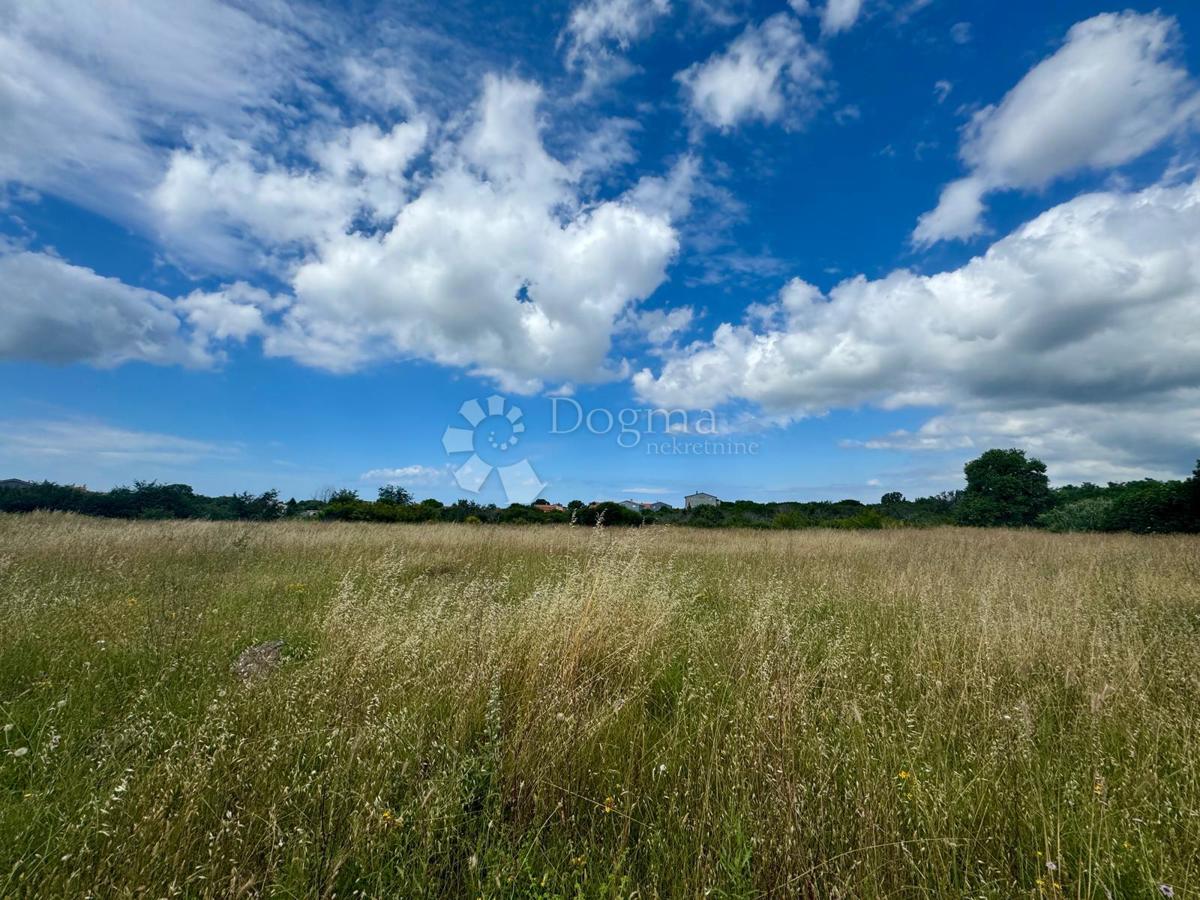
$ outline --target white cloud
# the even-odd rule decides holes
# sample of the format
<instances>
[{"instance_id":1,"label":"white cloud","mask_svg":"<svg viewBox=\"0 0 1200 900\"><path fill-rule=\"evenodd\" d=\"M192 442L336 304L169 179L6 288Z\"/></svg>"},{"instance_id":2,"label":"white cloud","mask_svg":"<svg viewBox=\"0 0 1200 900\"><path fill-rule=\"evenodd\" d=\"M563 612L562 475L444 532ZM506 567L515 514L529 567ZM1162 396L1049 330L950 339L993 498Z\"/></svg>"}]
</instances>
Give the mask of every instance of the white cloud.
<instances>
[{"instance_id":1,"label":"white cloud","mask_svg":"<svg viewBox=\"0 0 1200 900\"><path fill-rule=\"evenodd\" d=\"M690 307L685 306L668 309L644 310L630 317L630 326L632 330L643 336L648 343L657 347L665 345L674 340L677 335L687 330L691 325L694 318L694 310Z\"/></svg>"},{"instance_id":2,"label":"white cloud","mask_svg":"<svg viewBox=\"0 0 1200 900\"><path fill-rule=\"evenodd\" d=\"M159 293L129 286L116 279L102 277L90 269L69 264L59 258L40 253L19 251L0 253L0 360L28 360L56 364L83 362L104 367L135 361L163 364L208 365L211 361L205 350L186 337L171 300Z\"/></svg>"},{"instance_id":3,"label":"white cloud","mask_svg":"<svg viewBox=\"0 0 1200 900\"><path fill-rule=\"evenodd\" d=\"M247 111L266 105L288 82L286 71L300 44L287 29L253 17L245 10L211 0L184 3L156 0L135 4L104 4L51 0L32 4L14 0L0 0L0 109L4 109L4 127L0 129L0 181L15 181L62 196L109 216L144 222L139 196L151 188L161 172L165 152L160 143L195 125L250 129L256 123Z\"/></svg>"},{"instance_id":4,"label":"white cloud","mask_svg":"<svg viewBox=\"0 0 1200 900\"><path fill-rule=\"evenodd\" d=\"M860 108L857 105L851 104L838 109L834 114L834 118L837 124L844 125L850 122L860 120L862 115Z\"/></svg>"},{"instance_id":5,"label":"white cloud","mask_svg":"<svg viewBox=\"0 0 1200 900\"><path fill-rule=\"evenodd\" d=\"M916 244L927 245L941 240L970 237L983 231L984 196L994 191L1009 189L1039 189L1059 178L1083 171L1103 171L1131 161L1195 124L1200 108L1200 96L1184 68L1176 62L1177 29L1174 20L1155 14L1103 14L1072 26L1061 49L1034 67L999 103L977 112L965 129L960 154L971 174L947 186L936 209L922 216L912 236Z\"/></svg>"},{"instance_id":6,"label":"white cloud","mask_svg":"<svg viewBox=\"0 0 1200 900\"><path fill-rule=\"evenodd\" d=\"M250 337L264 335L270 327L266 314L284 310L289 304L289 300L243 282L236 282L213 292L196 291L176 301L176 307L196 333L217 341L235 340L244 341Z\"/></svg>"},{"instance_id":7,"label":"white cloud","mask_svg":"<svg viewBox=\"0 0 1200 900\"><path fill-rule=\"evenodd\" d=\"M682 85L694 114L709 125L727 131L747 121L781 122L788 128L796 127L824 101L826 87L823 76L829 62L823 53L807 43L798 19L787 13L779 13L756 25L751 24L721 52L678 73L675 77Z\"/></svg>"},{"instance_id":8,"label":"white cloud","mask_svg":"<svg viewBox=\"0 0 1200 900\"><path fill-rule=\"evenodd\" d=\"M238 455L238 447L164 434L125 429L94 420L73 418L57 420L0 420L0 458L11 463L34 463L40 468L73 462L90 466L95 465L141 463L157 465L187 465L202 459L229 459Z\"/></svg>"},{"instance_id":9,"label":"white cloud","mask_svg":"<svg viewBox=\"0 0 1200 900\"><path fill-rule=\"evenodd\" d=\"M835 34L852 28L856 22L861 12L863 0L827 0L821 15L821 22L822 32L826 34Z\"/></svg>"},{"instance_id":10,"label":"white cloud","mask_svg":"<svg viewBox=\"0 0 1200 900\"><path fill-rule=\"evenodd\" d=\"M397 124L386 134L373 124L357 125L311 143L312 167L287 167L243 140L211 139L172 153L165 175L150 195L161 237L179 258L228 271L277 266L273 257L280 254L286 258L352 229L357 223L386 224L399 212L411 193L406 171L425 145L429 125L419 119Z\"/></svg>"},{"instance_id":11,"label":"white cloud","mask_svg":"<svg viewBox=\"0 0 1200 900\"><path fill-rule=\"evenodd\" d=\"M629 75L634 70L622 54L635 42L647 36L659 20L671 12L670 0L584 0L572 10L566 27L560 40L567 44L566 64L569 69L582 73L586 91Z\"/></svg>"},{"instance_id":12,"label":"white cloud","mask_svg":"<svg viewBox=\"0 0 1200 900\"><path fill-rule=\"evenodd\" d=\"M618 375L606 358L620 317L635 303L649 296L662 282L679 242L666 210L643 208L637 195L587 205L577 193L578 171L550 155L541 142L540 90L530 83L490 77L470 126L459 141L438 148L438 168L397 211L385 230L349 232L316 218L310 237L313 249L292 267L289 277L295 295L280 324L263 335L266 352L341 372L387 357L420 357L486 374L515 390L533 390L544 380L590 381ZM202 181L188 189L192 196L222 197Z\"/></svg>"},{"instance_id":13,"label":"white cloud","mask_svg":"<svg viewBox=\"0 0 1200 900\"><path fill-rule=\"evenodd\" d=\"M901 431L863 442L845 442L845 446L860 446L869 449L951 453L966 458L992 447L1020 447L1051 464L1051 476L1059 483L1126 481L1149 477L1167 479L1185 474L1194 457L1200 434L1200 389L1180 389L1135 405L1098 402L1092 405L1062 404L1033 409L967 411L933 417L914 432Z\"/></svg>"},{"instance_id":14,"label":"white cloud","mask_svg":"<svg viewBox=\"0 0 1200 900\"><path fill-rule=\"evenodd\" d=\"M939 105L944 103L953 90L953 83L947 80L942 79L937 81L934 86L934 93L937 99Z\"/></svg>"},{"instance_id":15,"label":"white cloud","mask_svg":"<svg viewBox=\"0 0 1200 900\"><path fill-rule=\"evenodd\" d=\"M410 172L413 159L426 148L430 128L419 118L383 131L372 125L320 131L309 142L309 160L285 164L247 142L205 134L198 145L176 151L152 198L163 238L174 252L211 268L255 271L266 266L291 286L290 294L278 296L240 281L217 291L198 291L175 301L45 256L24 253L0 258L8 277L0 287L0 304L15 310L0 326L0 353L108 365L130 360L206 363L210 343L259 337L266 353L341 372L392 357L418 357L482 373L515 390L534 390L546 379L581 383L622 376L624 368L607 357L623 316L660 286L680 243L670 217L687 211L690 166L686 157L666 179L646 179L627 196L598 203L586 201L582 181L616 152L597 147L566 163L548 153L541 140L540 89L529 82L491 77L465 128L432 149L433 169L415 181Z\"/></svg>"},{"instance_id":16,"label":"white cloud","mask_svg":"<svg viewBox=\"0 0 1200 900\"><path fill-rule=\"evenodd\" d=\"M800 416L846 407L945 406L963 434L974 426L1000 435L994 415L1034 423L1022 435L1065 421L1093 447L1080 459L1151 469L1171 453L1185 457L1200 441L1196 418L1187 414L1153 431L1145 428L1146 411L1193 408L1200 391L1200 356L1194 348L1200 329L1200 187L1199 181L1177 186L1159 186L1137 193L1101 193L1083 196L1044 213L959 269L927 277L900 270L874 282L861 277L842 282L826 296L813 286L793 280L772 306L759 310L759 325L722 324L709 342L695 344L671 356L657 376L645 369L633 378L640 397L658 405L704 407L734 400L751 401L769 412ZM1047 445L1067 459L1066 442Z\"/></svg>"},{"instance_id":17,"label":"white cloud","mask_svg":"<svg viewBox=\"0 0 1200 900\"><path fill-rule=\"evenodd\" d=\"M950 30L951 38L956 44L963 45L970 43L973 38L973 28L970 22L958 22L953 25Z\"/></svg>"},{"instance_id":18,"label":"white cloud","mask_svg":"<svg viewBox=\"0 0 1200 900\"><path fill-rule=\"evenodd\" d=\"M362 474L360 480L368 482L393 483L404 485L428 485L441 483L447 480L447 468L432 467L419 464L414 464L401 467L372 469Z\"/></svg>"},{"instance_id":19,"label":"white cloud","mask_svg":"<svg viewBox=\"0 0 1200 900\"><path fill-rule=\"evenodd\" d=\"M422 65L367 51L345 61L334 41L305 43L320 32L302 9L250 2L236 7L209 0L179 6L160 0L110 11L73 0L50 0L36 7L0 0L0 106L11 114L0 134L0 180L31 185L134 224L192 272L242 280L174 299L123 284L48 255L0 252L5 279L0 286L0 355L110 365L130 360L207 365L221 356L214 344L257 338L267 353L342 372L380 360L418 357L492 376L509 388L533 390L545 379L584 383L621 376L625 363L609 358L612 339L628 313L660 286L680 244L673 219L687 214L694 163L685 156L665 178L643 178L633 190L615 197L604 177L633 158L630 120L604 119L555 131L556 154L547 151L541 89L517 78L487 77L479 103L441 115L417 109L424 97L409 76ZM572 48L627 46L670 10L667 0L593 0L576 8L569 31ZM250 286L265 274L286 287L282 295ZM362 90L334 106L336 86Z\"/></svg>"}]
</instances>

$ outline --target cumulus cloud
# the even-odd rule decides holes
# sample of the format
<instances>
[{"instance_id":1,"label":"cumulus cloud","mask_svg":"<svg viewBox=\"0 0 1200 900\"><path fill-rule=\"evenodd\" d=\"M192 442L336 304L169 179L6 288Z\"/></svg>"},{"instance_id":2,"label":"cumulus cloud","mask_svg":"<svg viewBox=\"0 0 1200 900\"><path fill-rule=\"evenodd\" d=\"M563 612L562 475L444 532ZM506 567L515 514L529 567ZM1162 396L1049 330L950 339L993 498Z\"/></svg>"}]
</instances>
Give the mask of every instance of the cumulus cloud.
<instances>
[{"instance_id":1,"label":"cumulus cloud","mask_svg":"<svg viewBox=\"0 0 1200 900\"><path fill-rule=\"evenodd\" d=\"M971 237L983 231L984 198L991 192L1008 189L1039 189L1064 176L1083 171L1101 171L1128 163L1195 124L1200 108L1200 94L1177 58L1177 30L1175 20L1156 14L1102 14L1072 26L1062 47L1035 67L997 104L978 111L964 130L960 155L970 174L944 188L938 207L921 217L912 237L917 245L929 245L942 240Z\"/></svg>"},{"instance_id":2,"label":"cumulus cloud","mask_svg":"<svg viewBox=\"0 0 1200 900\"><path fill-rule=\"evenodd\" d=\"M694 310L690 307L685 306L668 309L645 310L637 313L630 317L629 324L630 329L644 338L649 344L658 347L668 344L690 327L694 318Z\"/></svg>"},{"instance_id":3,"label":"cumulus cloud","mask_svg":"<svg viewBox=\"0 0 1200 900\"><path fill-rule=\"evenodd\" d=\"M339 130L325 139L310 142L311 165L286 165L243 140L209 138L172 152L163 180L150 193L160 238L183 260L229 271L278 267L278 255L287 258L358 226L386 226L410 197L409 167L425 146L429 125L422 119L395 124L387 133L370 123Z\"/></svg>"},{"instance_id":4,"label":"cumulus cloud","mask_svg":"<svg viewBox=\"0 0 1200 900\"><path fill-rule=\"evenodd\" d=\"M722 51L676 74L696 118L725 132L748 121L781 122L788 128L798 127L824 101L826 90L824 73L829 63L824 53L807 42L799 21L790 13L779 13L758 24L751 24Z\"/></svg>"},{"instance_id":5,"label":"cumulus cloud","mask_svg":"<svg viewBox=\"0 0 1200 900\"><path fill-rule=\"evenodd\" d=\"M582 73L586 91L631 74L634 69L623 55L631 45L647 36L661 19L671 12L670 0L584 0L572 10L560 41L567 45L565 63L568 69Z\"/></svg>"},{"instance_id":6,"label":"cumulus cloud","mask_svg":"<svg viewBox=\"0 0 1200 900\"><path fill-rule=\"evenodd\" d=\"M827 0L821 14L821 22L822 32L826 34L834 34L851 29L856 22L862 10L863 0Z\"/></svg>"},{"instance_id":7,"label":"cumulus cloud","mask_svg":"<svg viewBox=\"0 0 1200 900\"><path fill-rule=\"evenodd\" d=\"M0 253L0 360L27 360L56 364L84 362L105 368L132 361L200 366L211 363L208 353L186 336L172 301L159 293L130 286L47 254L22 251Z\"/></svg>"},{"instance_id":8,"label":"cumulus cloud","mask_svg":"<svg viewBox=\"0 0 1200 900\"><path fill-rule=\"evenodd\" d=\"M670 212L681 204L685 188L665 182L602 203L587 203L579 190L586 166L571 165L548 153L541 138L540 89L530 82L491 76L462 136L438 145L434 169L416 185L405 171L427 135L419 122L396 126L390 133L364 129L318 148L319 167L292 170L235 142L177 153L156 201L179 234L221 255L250 247L277 258L293 291L284 302L270 296L206 297L182 304L194 325L234 336L261 334L265 351L336 371L348 371L384 358L417 357L482 373L515 390L531 390L548 380L595 381L621 373L606 357L622 314L660 286L679 245ZM270 325L254 311L280 313Z\"/></svg>"},{"instance_id":9,"label":"cumulus cloud","mask_svg":"<svg viewBox=\"0 0 1200 900\"><path fill-rule=\"evenodd\" d=\"M1086 195L1051 209L1000 241L961 268L928 277L901 270L875 281L860 277L844 281L827 295L799 280L791 282L772 305L756 309L756 323L720 325L710 341L695 344L671 356L657 375L645 369L633 378L638 394L656 405L702 407L735 400L751 401L769 412L800 416L846 407L944 406L965 433L982 422L997 435L995 421L978 418L986 412L1047 428L1059 417L1096 445L1090 456L1114 461L1123 442L1142 466L1163 458L1165 445L1179 457L1200 442L1194 417L1183 417L1152 454L1139 424L1147 409L1177 410L1200 392L1200 357L1194 347L1200 315L1200 181L1130 193L1108 192Z\"/></svg>"}]
</instances>

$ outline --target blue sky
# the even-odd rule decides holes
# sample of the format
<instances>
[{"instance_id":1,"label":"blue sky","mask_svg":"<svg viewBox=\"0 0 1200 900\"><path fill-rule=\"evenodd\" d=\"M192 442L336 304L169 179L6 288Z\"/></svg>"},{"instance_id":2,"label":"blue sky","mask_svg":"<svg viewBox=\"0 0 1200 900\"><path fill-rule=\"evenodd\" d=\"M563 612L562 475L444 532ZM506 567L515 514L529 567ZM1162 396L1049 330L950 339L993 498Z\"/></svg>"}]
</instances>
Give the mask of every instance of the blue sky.
<instances>
[{"instance_id":1,"label":"blue sky","mask_svg":"<svg viewBox=\"0 0 1200 900\"><path fill-rule=\"evenodd\" d=\"M487 419L473 434L479 456L489 468L527 463L554 500L632 497L673 501L697 488L735 499L877 497L886 489L914 496L961 486L961 464L991 446L1025 446L1048 463L1053 481L1185 475L1200 454L1200 9L1185 3L968 3L947 0L577 0L575 3L0 2L0 475L107 487L141 478L192 483L207 493L274 488L304 498L332 486L370 494L397 481L422 496L503 501L498 475L475 495L454 474L472 454L445 451L446 428L469 427L460 405L496 395L522 410L518 443L494 450L487 441L507 420ZM570 428L575 409L601 423L623 410L689 410L687 427L653 429L637 414L640 440Z\"/></svg>"}]
</instances>

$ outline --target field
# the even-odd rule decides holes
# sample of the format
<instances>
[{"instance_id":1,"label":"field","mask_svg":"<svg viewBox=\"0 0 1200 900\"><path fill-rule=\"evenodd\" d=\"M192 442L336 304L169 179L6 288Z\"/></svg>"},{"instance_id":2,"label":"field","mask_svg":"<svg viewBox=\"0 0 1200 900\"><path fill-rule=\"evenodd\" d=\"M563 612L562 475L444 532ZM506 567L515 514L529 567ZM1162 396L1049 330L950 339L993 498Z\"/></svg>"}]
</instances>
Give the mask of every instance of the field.
<instances>
[{"instance_id":1,"label":"field","mask_svg":"<svg viewBox=\"0 0 1200 900\"><path fill-rule=\"evenodd\" d=\"M1200 897L1200 539L957 530L767 532L319 524L130 523L37 513L0 519L0 896L145 896L832 897ZM230 671L242 649L274 638L286 641L278 667L245 681Z\"/></svg>"}]
</instances>

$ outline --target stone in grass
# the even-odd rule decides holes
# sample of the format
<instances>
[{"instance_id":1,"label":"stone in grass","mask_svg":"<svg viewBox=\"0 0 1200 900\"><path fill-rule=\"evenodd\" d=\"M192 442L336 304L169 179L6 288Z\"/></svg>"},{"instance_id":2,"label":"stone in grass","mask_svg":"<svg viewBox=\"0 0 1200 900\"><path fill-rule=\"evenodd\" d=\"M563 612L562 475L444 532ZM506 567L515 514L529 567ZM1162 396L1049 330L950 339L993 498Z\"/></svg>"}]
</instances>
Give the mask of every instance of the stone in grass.
<instances>
[{"instance_id":1,"label":"stone in grass","mask_svg":"<svg viewBox=\"0 0 1200 900\"><path fill-rule=\"evenodd\" d=\"M268 674L281 663L281 652L284 646L284 641L278 639L249 647L243 651L231 666L232 673L244 682L254 680Z\"/></svg>"}]
</instances>

